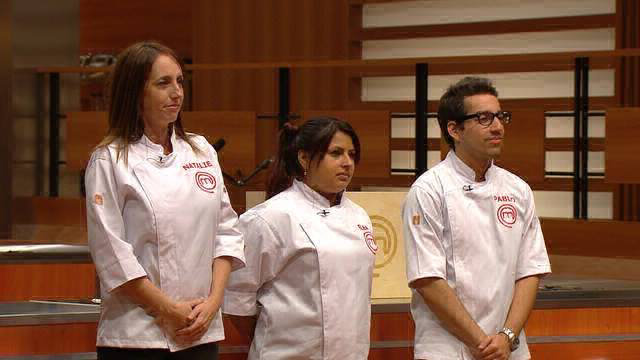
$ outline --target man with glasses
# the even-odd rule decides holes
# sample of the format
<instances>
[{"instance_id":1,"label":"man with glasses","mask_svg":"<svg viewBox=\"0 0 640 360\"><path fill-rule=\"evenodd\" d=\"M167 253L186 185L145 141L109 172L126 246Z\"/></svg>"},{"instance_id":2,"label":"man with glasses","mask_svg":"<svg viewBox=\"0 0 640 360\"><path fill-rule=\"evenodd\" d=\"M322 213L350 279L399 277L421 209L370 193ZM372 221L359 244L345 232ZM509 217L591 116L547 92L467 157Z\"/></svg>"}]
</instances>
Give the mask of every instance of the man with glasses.
<instances>
[{"instance_id":1,"label":"man with glasses","mask_svg":"<svg viewBox=\"0 0 640 360\"><path fill-rule=\"evenodd\" d=\"M496 90L488 79L467 77L450 87L441 98L438 111L438 119L442 134L451 149L443 161L419 177L411 187L403 209L404 237L408 279L412 292L411 312L416 324L414 354L416 359L438 360L449 359L530 359L523 328L535 301L539 278L551 270L530 187L520 178L497 166L492 162L501 154L506 125L511 122L511 113L501 109Z\"/></svg>"}]
</instances>

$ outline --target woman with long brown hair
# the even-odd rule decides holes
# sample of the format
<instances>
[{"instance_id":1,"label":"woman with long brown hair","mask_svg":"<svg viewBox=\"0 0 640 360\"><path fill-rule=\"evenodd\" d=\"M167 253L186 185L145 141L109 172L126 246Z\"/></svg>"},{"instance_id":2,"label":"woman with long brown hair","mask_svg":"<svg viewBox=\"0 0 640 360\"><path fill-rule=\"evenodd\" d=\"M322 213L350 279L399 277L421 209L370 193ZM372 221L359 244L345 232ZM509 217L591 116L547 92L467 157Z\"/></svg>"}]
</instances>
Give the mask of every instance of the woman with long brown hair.
<instances>
[{"instance_id":1,"label":"woman with long brown hair","mask_svg":"<svg viewBox=\"0 0 640 360\"><path fill-rule=\"evenodd\" d=\"M230 270L244 266L243 239L237 227L237 216L231 207L215 151L203 137L188 133L183 129L180 116L184 98L182 66L172 50L156 42L142 42L131 45L119 55L111 79L108 134L95 150L86 171L87 215L89 246L100 279L102 302L97 341L98 359L217 359L217 341L225 338L219 309Z\"/></svg>"},{"instance_id":2,"label":"woman with long brown hair","mask_svg":"<svg viewBox=\"0 0 640 360\"><path fill-rule=\"evenodd\" d=\"M370 296L376 248L373 236L371 222L366 212L343 195L353 176L360 154L360 142L353 128L346 122L331 117L320 117L308 121L298 128L289 124L281 131L279 154L268 189L268 200L244 213L240 218L240 227L245 237L247 267L231 274L225 298L223 312L237 316L257 316L255 332L248 359L344 359L362 360L367 358L369 348Z\"/></svg>"}]
</instances>

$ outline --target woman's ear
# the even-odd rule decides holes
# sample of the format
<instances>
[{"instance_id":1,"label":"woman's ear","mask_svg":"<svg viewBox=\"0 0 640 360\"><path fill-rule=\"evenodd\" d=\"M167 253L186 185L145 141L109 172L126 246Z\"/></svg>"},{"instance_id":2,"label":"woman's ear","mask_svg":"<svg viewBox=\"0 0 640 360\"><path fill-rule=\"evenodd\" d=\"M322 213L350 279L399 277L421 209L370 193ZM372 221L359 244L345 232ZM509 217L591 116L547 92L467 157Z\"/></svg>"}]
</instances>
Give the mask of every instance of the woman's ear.
<instances>
[{"instance_id":1,"label":"woman's ear","mask_svg":"<svg viewBox=\"0 0 640 360\"><path fill-rule=\"evenodd\" d=\"M300 165L305 172L309 169L309 164L310 160L308 155L305 151L301 150L299 150L298 153L298 161Z\"/></svg>"}]
</instances>

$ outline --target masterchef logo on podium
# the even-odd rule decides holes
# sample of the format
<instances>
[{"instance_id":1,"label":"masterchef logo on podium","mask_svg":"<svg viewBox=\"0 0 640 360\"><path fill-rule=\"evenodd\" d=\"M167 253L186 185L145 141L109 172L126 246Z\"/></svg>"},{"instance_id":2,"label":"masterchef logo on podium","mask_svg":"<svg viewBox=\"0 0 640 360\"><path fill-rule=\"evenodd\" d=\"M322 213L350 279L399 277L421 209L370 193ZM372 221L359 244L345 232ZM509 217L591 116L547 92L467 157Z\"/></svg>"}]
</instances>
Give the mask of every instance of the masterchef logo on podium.
<instances>
[{"instance_id":1,"label":"masterchef logo on podium","mask_svg":"<svg viewBox=\"0 0 640 360\"><path fill-rule=\"evenodd\" d=\"M375 264L374 277L380 276L379 272L393 260L397 252L398 242L396 231L393 225L389 220L382 216L374 215L369 218L371 218L375 236L374 240L377 246L378 250L376 253L376 259Z\"/></svg>"}]
</instances>

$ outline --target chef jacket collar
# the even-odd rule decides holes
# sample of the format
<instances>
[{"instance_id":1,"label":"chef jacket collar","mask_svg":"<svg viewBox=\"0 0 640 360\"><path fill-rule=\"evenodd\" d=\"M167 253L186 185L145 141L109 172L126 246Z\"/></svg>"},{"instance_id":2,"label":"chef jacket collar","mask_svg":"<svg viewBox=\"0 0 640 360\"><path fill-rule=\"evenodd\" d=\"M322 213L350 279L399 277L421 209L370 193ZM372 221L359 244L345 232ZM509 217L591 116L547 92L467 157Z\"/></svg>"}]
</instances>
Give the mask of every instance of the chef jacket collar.
<instances>
[{"instance_id":1,"label":"chef jacket collar","mask_svg":"<svg viewBox=\"0 0 640 360\"><path fill-rule=\"evenodd\" d=\"M293 181L293 186L304 195L307 200L313 204L320 207L327 208L331 207L329 200L311 188L303 182L295 179ZM344 191L337 194L338 203L335 206L339 206L342 204L343 196Z\"/></svg>"},{"instance_id":2,"label":"chef jacket collar","mask_svg":"<svg viewBox=\"0 0 640 360\"><path fill-rule=\"evenodd\" d=\"M450 150L447 156L447 160L451 162L454 170L458 175L462 177L465 182L480 184L483 184L490 180L495 169L493 165L493 159L491 162L485 174L485 181L481 182L475 182L476 175L474 170L461 160L453 150Z\"/></svg>"},{"instance_id":3,"label":"chef jacket collar","mask_svg":"<svg viewBox=\"0 0 640 360\"><path fill-rule=\"evenodd\" d=\"M165 156L163 146L159 144L152 142L144 133L138 143L145 146L150 155ZM175 131L173 131L173 126L170 126L169 130L171 134L170 139L172 146L172 153L177 151L177 139Z\"/></svg>"}]
</instances>

